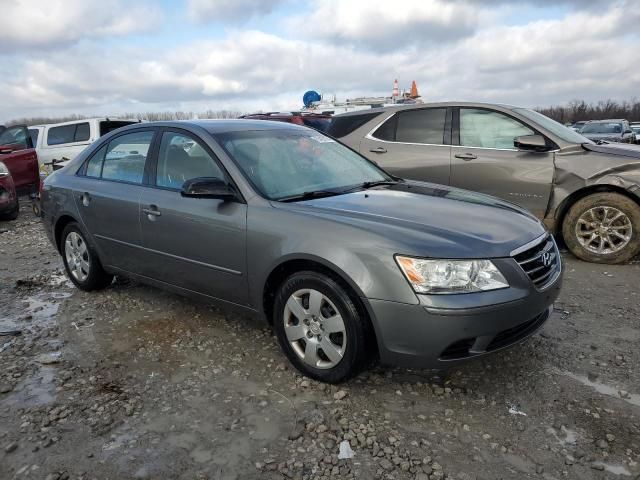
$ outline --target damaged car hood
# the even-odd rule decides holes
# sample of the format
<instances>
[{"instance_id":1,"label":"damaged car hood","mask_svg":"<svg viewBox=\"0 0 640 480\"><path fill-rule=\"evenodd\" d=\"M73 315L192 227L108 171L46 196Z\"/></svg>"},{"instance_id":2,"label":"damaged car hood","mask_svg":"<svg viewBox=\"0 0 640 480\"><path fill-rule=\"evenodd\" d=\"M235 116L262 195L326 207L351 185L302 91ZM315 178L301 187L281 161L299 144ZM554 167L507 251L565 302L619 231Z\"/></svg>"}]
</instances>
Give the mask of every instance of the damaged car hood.
<instances>
[{"instance_id":1,"label":"damaged car hood","mask_svg":"<svg viewBox=\"0 0 640 480\"><path fill-rule=\"evenodd\" d=\"M614 144L616 145L605 144L599 145L586 143L581 146L586 150L610 155L617 155L625 157L636 158L640 163L640 147L629 144Z\"/></svg>"}]
</instances>

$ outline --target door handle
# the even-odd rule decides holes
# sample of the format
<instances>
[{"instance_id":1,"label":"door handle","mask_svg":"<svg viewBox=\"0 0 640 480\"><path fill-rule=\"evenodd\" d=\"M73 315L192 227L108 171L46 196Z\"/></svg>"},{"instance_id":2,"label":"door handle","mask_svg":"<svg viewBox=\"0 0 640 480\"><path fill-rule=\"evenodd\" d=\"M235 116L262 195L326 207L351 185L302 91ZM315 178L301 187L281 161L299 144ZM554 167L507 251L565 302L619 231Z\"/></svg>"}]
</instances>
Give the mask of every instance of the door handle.
<instances>
[{"instance_id":1,"label":"door handle","mask_svg":"<svg viewBox=\"0 0 640 480\"><path fill-rule=\"evenodd\" d=\"M466 160L470 160L478 158L477 157L477 155L470 153L462 153L460 154L455 154L455 158Z\"/></svg>"},{"instance_id":2,"label":"door handle","mask_svg":"<svg viewBox=\"0 0 640 480\"><path fill-rule=\"evenodd\" d=\"M155 220L155 217L157 217L161 216L161 212L159 211L158 207L154 205L150 205L148 208L144 208L143 207L142 212L146 214L150 220Z\"/></svg>"},{"instance_id":3,"label":"door handle","mask_svg":"<svg viewBox=\"0 0 640 480\"><path fill-rule=\"evenodd\" d=\"M375 148L371 148L369 151L373 153L379 153L377 154L387 153L387 150L383 147L377 147Z\"/></svg>"},{"instance_id":4,"label":"door handle","mask_svg":"<svg viewBox=\"0 0 640 480\"><path fill-rule=\"evenodd\" d=\"M91 199L91 197L88 192L84 192L80 197L81 202L84 207L88 207L90 203Z\"/></svg>"}]
</instances>

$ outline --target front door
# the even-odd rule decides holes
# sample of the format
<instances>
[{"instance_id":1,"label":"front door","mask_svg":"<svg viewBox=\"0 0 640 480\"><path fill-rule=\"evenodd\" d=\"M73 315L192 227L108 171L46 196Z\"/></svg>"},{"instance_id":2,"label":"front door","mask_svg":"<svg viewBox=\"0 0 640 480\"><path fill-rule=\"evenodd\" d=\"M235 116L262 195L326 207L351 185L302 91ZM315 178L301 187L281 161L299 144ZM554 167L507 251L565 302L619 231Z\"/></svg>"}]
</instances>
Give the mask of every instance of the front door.
<instances>
[{"instance_id":1,"label":"front door","mask_svg":"<svg viewBox=\"0 0 640 480\"><path fill-rule=\"evenodd\" d=\"M199 293L241 304L247 304L248 292L246 256L246 204L236 201L182 197L180 191L183 183L187 180L199 177L216 177L225 180L225 174L213 152L198 138L190 133L177 129L166 129L162 135L155 171L149 187L144 189L140 200L141 208L140 219L145 260L145 275L154 279Z\"/></svg>"},{"instance_id":2,"label":"front door","mask_svg":"<svg viewBox=\"0 0 640 480\"><path fill-rule=\"evenodd\" d=\"M362 139L359 152L364 156L374 161L390 173L398 177L448 185L450 178L450 109L439 107L405 110L395 113L369 135Z\"/></svg>"},{"instance_id":3,"label":"front door","mask_svg":"<svg viewBox=\"0 0 640 480\"><path fill-rule=\"evenodd\" d=\"M142 268L140 227L139 222L139 200L143 184L146 160L154 138L155 130L150 129L117 136L94 153L83 167L74 185L74 198L83 223L91 234L101 253L101 261L108 266L113 266L136 273Z\"/></svg>"},{"instance_id":4,"label":"front door","mask_svg":"<svg viewBox=\"0 0 640 480\"><path fill-rule=\"evenodd\" d=\"M552 186L554 171L554 152L542 152L520 151L514 147L514 140L517 136L538 134L537 131L505 113L483 108L461 108L454 113L454 125L451 172L451 185L457 187L480 192L499 197L528 209L539 218L544 218Z\"/></svg>"}]
</instances>

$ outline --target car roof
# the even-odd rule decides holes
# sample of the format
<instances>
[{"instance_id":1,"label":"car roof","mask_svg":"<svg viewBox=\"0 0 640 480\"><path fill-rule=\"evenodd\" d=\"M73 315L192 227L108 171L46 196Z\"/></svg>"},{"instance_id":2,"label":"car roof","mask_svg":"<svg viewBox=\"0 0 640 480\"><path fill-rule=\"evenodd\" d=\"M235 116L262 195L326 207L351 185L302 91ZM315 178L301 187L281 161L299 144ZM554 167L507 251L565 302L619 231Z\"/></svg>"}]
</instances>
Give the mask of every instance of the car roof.
<instances>
[{"instance_id":1,"label":"car roof","mask_svg":"<svg viewBox=\"0 0 640 480\"><path fill-rule=\"evenodd\" d=\"M439 107L450 107L457 106L464 107L493 108L497 107L510 110L522 107L514 106L514 105L494 103L472 102L462 102L449 101L445 102L420 103L416 104L403 104L359 110L334 115L334 117L343 117L364 115L374 113L378 113L394 111Z\"/></svg>"},{"instance_id":2,"label":"car roof","mask_svg":"<svg viewBox=\"0 0 640 480\"><path fill-rule=\"evenodd\" d=\"M593 120L586 122L589 123L602 123L619 122L623 122L627 120L623 119L603 119L601 120Z\"/></svg>"},{"instance_id":3,"label":"car roof","mask_svg":"<svg viewBox=\"0 0 640 480\"><path fill-rule=\"evenodd\" d=\"M118 131L130 130L138 128L146 128L151 126L184 128L186 126L192 126L201 128L212 134L240 131L255 131L278 130L298 130L302 129L308 131L308 127L298 125L284 122L254 119L207 119L205 120L184 120L166 121L148 122L126 126Z\"/></svg>"}]
</instances>

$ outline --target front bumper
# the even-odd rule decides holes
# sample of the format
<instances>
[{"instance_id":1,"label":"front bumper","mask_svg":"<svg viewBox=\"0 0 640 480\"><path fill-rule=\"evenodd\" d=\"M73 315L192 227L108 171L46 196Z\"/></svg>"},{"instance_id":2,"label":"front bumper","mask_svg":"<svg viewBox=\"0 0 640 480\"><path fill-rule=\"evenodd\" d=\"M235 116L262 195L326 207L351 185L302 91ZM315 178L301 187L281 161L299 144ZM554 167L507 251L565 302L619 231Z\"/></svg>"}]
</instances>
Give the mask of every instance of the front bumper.
<instances>
[{"instance_id":1,"label":"front bumper","mask_svg":"<svg viewBox=\"0 0 640 480\"><path fill-rule=\"evenodd\" d=\"M8 213L14 211L16 208L18 200L15 192L9 189L5 189L1 184L0 186L0 214Z\"/></svg>"},{"instance_id":2,"label":"front bumper","mask_svg":"<svg viewBox=\"0 0 640 480\"><path fill-rule=\"evenodd\" d=\"M516 344L532 335L548 320L560 291L562 276L561 263L555 279L542 290L538 289L514 259L507 258L494 261L509 281L510 288L488 292L453 295L418 295L419 304L408 304L367 298L369 310L377 337L381 364L415 368L446 368L456 363L498 351Z\"/></svg>"}]
</instances>

